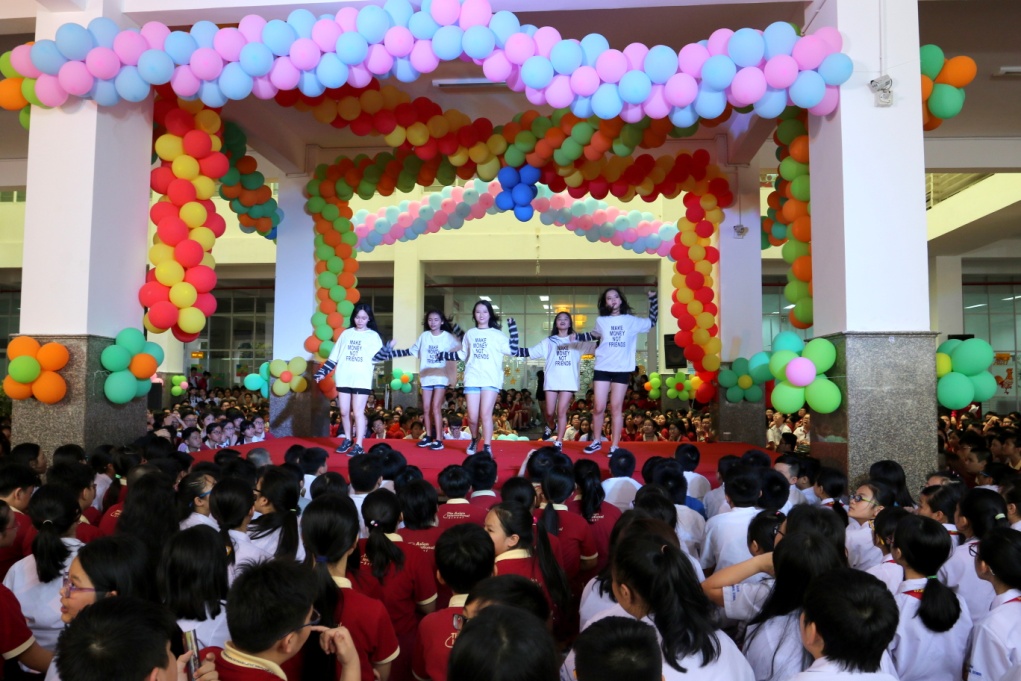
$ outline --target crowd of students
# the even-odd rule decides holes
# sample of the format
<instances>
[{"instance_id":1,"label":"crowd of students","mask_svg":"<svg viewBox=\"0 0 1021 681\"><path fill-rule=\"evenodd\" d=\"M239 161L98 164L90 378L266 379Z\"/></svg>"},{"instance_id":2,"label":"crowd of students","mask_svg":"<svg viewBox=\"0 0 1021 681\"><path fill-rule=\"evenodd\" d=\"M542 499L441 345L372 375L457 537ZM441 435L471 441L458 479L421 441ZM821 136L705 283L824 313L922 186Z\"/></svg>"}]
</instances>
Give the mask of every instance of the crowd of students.
<instances>
[{"instance_id":1,"label":"crowd of students","mask_svg":"<svg viewBox=\"0 0 1021 681\"><path fill-rule=\"evenodd\" d=\"M563 681L705 678L732 681L836 678L1018 680L1021 668L1021 483L961 480L951 471L932 473L915 502L899 463L878 461L860 481L796 453L773 457L759 450L719 459L715 486L695 471L701 461L697 445L681 442L672 458L652 457L637 472L635 456L621 446L612 453L608 479L591 458L574 462L553 445L534 450L515 477L500 482L493 458L479 454L440 471L436 487L384 441L349 459L348 478L326 470L327 450L292 446L277 467L255 450L244 456L225 448L210 462L191 462L164 439L153 435L141 447L102 448L87 458L79 446L63 446L49 458L35 445L18 444L0 463L0 642L8 678L109 679L265 679ZM181 632L193 632L195 647L184 650ZM102 495L96 488L103 475L111 480Z\"/></svg>"}]
</instances>

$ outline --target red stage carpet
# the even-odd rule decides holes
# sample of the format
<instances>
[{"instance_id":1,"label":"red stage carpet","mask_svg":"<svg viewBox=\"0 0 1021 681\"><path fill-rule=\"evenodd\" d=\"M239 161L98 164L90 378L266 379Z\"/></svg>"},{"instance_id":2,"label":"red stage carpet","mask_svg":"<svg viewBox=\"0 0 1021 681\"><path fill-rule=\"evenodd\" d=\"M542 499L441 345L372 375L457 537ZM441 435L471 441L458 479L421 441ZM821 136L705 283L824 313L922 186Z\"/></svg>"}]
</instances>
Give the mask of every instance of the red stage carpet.
<instances>
[{"instance_id":1,"label":"red stage carpet","mask_svg":"<svg viewBox=\"0 0 1021 681\"><path fill-rule=\"evenodd\" d=\"M445 449L440 452L417 448L412 440L384 440L389 445L403 454L410 465L419 466L427 480L435 485L440 471L448 465L462 463L469 440L444 441ZM339 472L347 478L348 457L332 453L340 441L332 438L308 438L286 437L249 445L244 445L234 448L243 453L255 447L262 447L268 450L275 464L282 463L285 451L291 446L297 444L307 447L322 447L331 453L328 462L329 470ZM494 457L498 464L499 481L504 481L516 474L529 451L545 444L539 441L501 441L493 441ZM755 446L739 442L698 444L701 455L701 461L697 471L706 477L716 486L715 478L716 464L721 457L728 454L740 455ZM626 443L626 448L634 454L637 460L635 478L642 482L640 473L643 463L653 456L673 457L676 443ZM604 443L602 450L594 455L585 455L582 450L586 443L571 442L564 445L564 452L572 459L589 458L597 462L604 471L604 476L608 476L608 443ZM202 451L195 456L200 460L213 460L213 451ZM365 440L366 449L379 441Z\"/></svg>"}]
</instances>

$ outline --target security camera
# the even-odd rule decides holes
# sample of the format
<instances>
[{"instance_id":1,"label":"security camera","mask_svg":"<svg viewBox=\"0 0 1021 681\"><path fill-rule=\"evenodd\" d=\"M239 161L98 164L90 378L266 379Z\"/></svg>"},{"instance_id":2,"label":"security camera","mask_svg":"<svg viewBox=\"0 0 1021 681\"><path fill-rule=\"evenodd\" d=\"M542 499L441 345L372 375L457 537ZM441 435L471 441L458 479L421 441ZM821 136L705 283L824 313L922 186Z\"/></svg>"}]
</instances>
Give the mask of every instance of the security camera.
<instances>
[{"instance_id":1,"label":"security camera","mask_svg":"<svg viewBox=\"0 0 1021 681\"><path fill-rule=\"evenodd\" d=\"M738 224L733 227L735 235L735 238L743 238L749 231L747 227L742 224Z\"/></svg>"},{"instance_id":2,"label":"security camera","mask_svg":"<svg viewBox=\"0 0 1021 681\"><path fill-rule=\"evenodd\" d=\"M891 90L893 83L891 76L883 75L869 82L870 88L873 93L877 93Z\"/></svg>"}]
</instances>

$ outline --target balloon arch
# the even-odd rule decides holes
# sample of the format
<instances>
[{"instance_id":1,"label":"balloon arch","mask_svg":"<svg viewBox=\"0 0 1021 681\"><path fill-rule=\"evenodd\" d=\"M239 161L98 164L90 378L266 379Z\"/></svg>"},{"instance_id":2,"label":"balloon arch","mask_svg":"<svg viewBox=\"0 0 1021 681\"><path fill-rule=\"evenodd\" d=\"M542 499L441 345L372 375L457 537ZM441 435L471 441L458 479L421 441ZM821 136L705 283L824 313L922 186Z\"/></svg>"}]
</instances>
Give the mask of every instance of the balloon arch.
<instances>
[{"instance_id":1,"label":"balloon arch","mask_svg":"<svg viewBox=\"0 0 1021 681\"><path fill-rule=\"evenodd\" d=\"M493 12L488 0L425 0L417 11L407 0L388 0L382 7L370 5L321 16L297 9L285 21L248 15L235 28L200 22L183 32L152 21L138 30L122 30L107 18L59 27L54 38L23 45L0 57L0 108L19 111L22 124L29 127L31 106L57 107L71 98L93 99L100 107L142 101L155 89L153 190L162 196L149 211L156 230L147 280L139 292L144 326L153 333L171 332L183 342L194 340L216 308L213 244L227 226L211 201L217 190L237 215L242 229L273 239L282 215L254 159L246 155L245 132L219 115L223 105L252 95L305 111L321 123L381 137L393 151L320 164L306 187L306 211L314 221L317 304L305 350L325 358L358 299L358 253L462 224L499 211L513 211L518 219L562 225L586 239L671 258L676 263L671 313L679 325L675 340L696 370L702 402L712 398L720 362L714 275L717 230L734 198L727 179L704 150L659 156L636 152L726 121L736 111L776 120L782 175L762 239L791 251L794 321L804 328L811 325L811 274L806 115L830 115L839 104L839 87L853 72L838 31L828 27L804 36L791 24L779 22L762 29L717 30L707 39L680 48L634 44L617 51L600 34L565 40L555 28L522 25L511 11ZM555 110L547 116L530 109L503 123L471 118L378 82L385 77L408 83L458 58L479 65L486 77ZM601 202L608 194L624 201L682 196L686 215L673 226L637 210L624 211ZM425 201L400 203L373 214L351 211L350 200L437 184L448 187Z\"/></svg>"}]
</instances>

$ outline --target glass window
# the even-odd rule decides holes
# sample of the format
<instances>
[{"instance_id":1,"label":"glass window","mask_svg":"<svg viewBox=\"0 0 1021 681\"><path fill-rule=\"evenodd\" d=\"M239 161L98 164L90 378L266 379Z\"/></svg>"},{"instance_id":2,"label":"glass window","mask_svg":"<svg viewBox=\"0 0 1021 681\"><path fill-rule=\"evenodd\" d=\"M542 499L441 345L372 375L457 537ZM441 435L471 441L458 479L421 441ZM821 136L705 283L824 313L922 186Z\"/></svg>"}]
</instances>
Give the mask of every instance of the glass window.
<instances>
[{"instance_id":1,"label":"glass window","mask_svg":"<svg viewBox=\"0 0 1021 681\"><path fill-rule=\"evenodd\" d=\"M1016 346L1014 333L1015 329L1015 319L1013 316L1001 315L991 315L989 319L991 332L989 341L995 350L1000 350L1013 351Z\"/></svg>"},{"instance_id":2,"label":"glass window","mask_svg":"<svg viewBox=\"0 0 1021 681\"><path fill-rule=\"evenodd\" d=\"M1015 295L1011 286L988 286L989 307L988 310L990 314L1008 314L1013 315L1015 311L1014 306Z\"/></svg>"}]
</instances>

